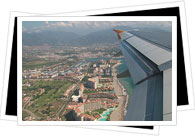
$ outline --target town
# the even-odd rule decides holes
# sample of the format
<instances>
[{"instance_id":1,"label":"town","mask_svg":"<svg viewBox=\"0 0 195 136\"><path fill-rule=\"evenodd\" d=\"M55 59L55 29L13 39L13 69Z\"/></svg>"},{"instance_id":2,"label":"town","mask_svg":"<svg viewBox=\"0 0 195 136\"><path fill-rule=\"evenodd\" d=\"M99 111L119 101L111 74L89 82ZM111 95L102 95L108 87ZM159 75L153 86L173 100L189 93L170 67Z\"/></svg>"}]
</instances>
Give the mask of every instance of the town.
<instances>
[{"instance_id":1,"label":"town","mask_svg":"<svg viewBox=\"0 0 195 136\"><path fill-rule=\"evenodd\" d=\"M118 80L117 77L116 67L120 64L120 57L113 57L117 49L115 46L112 51L107 51L107 47L91 49L87 47L77 48L70 48L63 52L59 49L55 49L48 47L43 50L36 47L30 55L27 51L32 50L31 47L26 47L23 57L24 60L32 59L36 60L33 65L23 61L23 94L23 120L26 121L34 120L61 121L101 121L124 120L124 106L126 102L127 95ZM39 65L42 58L44 58L47 64ZM105 58L101 58L102 54ZM117 115L121 113L121 117ZM71 51L71 54L67 53ZM32 56L29 58L26 56Z\"/></svg>"}]
</instances>

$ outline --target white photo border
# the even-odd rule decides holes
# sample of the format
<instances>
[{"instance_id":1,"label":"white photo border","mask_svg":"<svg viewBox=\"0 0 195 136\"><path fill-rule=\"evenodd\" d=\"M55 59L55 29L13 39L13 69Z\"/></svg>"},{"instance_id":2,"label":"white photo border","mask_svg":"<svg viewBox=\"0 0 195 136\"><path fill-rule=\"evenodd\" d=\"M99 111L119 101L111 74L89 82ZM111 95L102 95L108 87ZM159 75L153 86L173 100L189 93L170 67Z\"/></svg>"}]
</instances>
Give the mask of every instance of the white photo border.
<instances>
[{"instance_id":1,"label":"white photo border","mask_svg":"<svg viewBox=\"0 0 195 136\"><path fill-rule=\"evenodd\" d=\"M110 11L110 13L125 12L130 11L134 11L145 10L162 8L177 7L185 9L184 4L184 2L175 2L167 3L168 2L159 4L161 3L152 4L148 5L147 3L145 6L145 4L137 6L138 5L134 6L118 7L114 7L107 9L97 9L99 10L98 13L102 14L106 14L109 9ZM7 50L7 54L11 53L13 33L14 23L14 18L17 17L22 16L37 15L40 13L33 13L17 11L12 11L10 17L9 30L8 39ZM1 112L1 119L17 121L17 116L7 115L5 115L7 99L7 93L8 79L6 82L4 79L3 91L2 95ZM97 10L90 10L90 11L86 11L68 12L53 14L48 14L46 15L65 16L75 16L75 15L79 16L84 15L88 15L88 12L89 12L93 15L95 15ZM189 105L182 105L177 107L177 109L178 111L183 110L187 110L194 109L194 103L192 97L189 102ZM97 126L98 129L109 129L109 130L113 128L113 130L121 130L121 127L110 126L106 126L102 127ZM188 96L193 96L193 90L192 86L187 86ZM184 20L184 23L186 23L186 18L185 13L181 15L182 12L186 12L184 10L180 10L180 18ZM4 76L5 78L6 74L9 79L9 73L10 67L8 66L5 69ZM11 56L7 55L6 58L6 65L9 65ZM185 31L187 31L187 26L184 26L182 23L181 25L181 29ZM133 131L131 129L135 130L135 128L128 128L122 131L126 131L131 132ZM147 133L156 134L153 130L147 130ZM186 73L187 71L187 70L191 69L190 65L186 65L185 63L186 67ZM188 75L188 82L190 82L192 83L191 79ZM186 35L182 33L182 38L187 37ZM187 45L188 44L184 41L183 40L183 45ZM184 62L189 62L189 60L185 55L185 60L186 58L188 60ZM188 71L189 75L191 75L191 71L192 70ZM159 128L158 126L154 126L154 128ZM140 128L136 131L140 132ZM185 46L182 48L184 49L187 47ZM189 54L188 52L187 50L187 54ZM95 11L95 13L93 12L92 11Z\"/></svg>"},{"instance_id":2,"label":"white photo border","mask_svg":"<svg viewBox=\"0 0 195 136\"><path fill-rule=\"evenodd\" d=\"M176 125L177 95L177 55L177 49L176 51L177 45L176 41L177 37L177 26L176 17L156 17L158 16L153 17L147 16L148 17L142 16L137 16L131 17L127 16L119 17L104 17L100 16L92 17L87 16L89 17L22 17L18 18L18 27L17 25L18 30L17 34L18 38L17 40L18 50L18 57L17 61L18 67L17 76L18 86L17 84L18 94L18 104L17 110L18 120L18 125L83 125L87 126L96 125L111 125L124 126L133 125L137 126L144 125ZM79 121L79 123L74 121L22 121L22 22L25 21L146 21L144 20L151 21L171 21L172 23L172 121L104 121L106 122L98 121L93 122L83 121Z\"/></svg>"},{"instance_id":3,"label":"white photo border","mask_svg":"<svg viewBox=\"0 0 195 136\"><path fill-rule=\"evenodd\" d=\"M178 7L181 9L180 12L181 24L183 43L184 47L182 48L185 49L185 55L184 59L185 59L186 76L188 81L187 82L187 90L189 102L189 104L185 105L179 105L177 108L178 111L189 110L194 109L194 97L193 88L191 64L190 56L187 33L186 19L185 10L185 6L183 1L179 1L181 2L160 3L154 4L150 4L135 6L117 7L102 9L83 11L66 12L51 14L44 14L46 16L51 16L49 15L56 16L76 16L74 15L81 16L86 16L89 14L93 15L100 14L112 13L123 12L133 11L146 10L164 8L174 7ZM5 115L7 99L8 87L9 76L11 52L13 36L14 20L15 17L24 16L38 16L43 15L43 14L37 13L32 13L17 11L12 11L11 13L10 11L10 16L8 37L7 48L6 53L7 53L6 57L4 75L3 88L1 104L1 119L8 120L17 120L17 117L13 115ZM184 36L186 40L184 42Z\"/></svg>"},{"instance_id":4,"label":"white photo border","mask_svg":"<svg viewBox=\"0 0 195 136\"><path fill-rule=\"evenodd\" d=\"M31 13L16 11L12 11L10 16L9 31L8 39L11 39L7 42L11 44L7 44L7 53L11 52L11 48L10 51L8 46L11 46L12 48L13 29L11 28L14 28L14 18L18 16L28 16L32 14L37 14L38 16L38 13ZM7 91L8 91L6 86L8 86L8 82L4 81L4 86L3 93L1 107L1 119L17 121L17 116L7 115L5 115L6 106L7 98ZM154 9L162 8L175 7L180 7L178 8L184 7L184 2L174 2L172 3L156 4L144 5L140 5L143 7L139 9L141 10L145 10L144 9L148 10L150 9L150 5L155 5ZM79 15L84 13L86 16L88 11L77 11L78 13L75 12L67 13L66 12L57 14L54 16L59 16L57 15L64 16L69 16ZM136 9L137 6L130 6L126 7L122 7L119 9L118 7L118 12L127 11L136 11L137 7ZM193 101L188 103L190 104L188 105L184 105L180 106L177 107L178 111L183 110L187 110L195 108L192 106L188 106L191 105L192 105ZM110 126L106 126L102 127L97 126L98 129L107 129L111 130L113 127L113 131L116 130L121 130L121 127ZM141 130L136 128L135 128L128 128L122 131L125 131L132 132L132 129L134 130L137 129L137 132L142 132L142 128ZM189 88L192 90L192 87L187 86L188 90L188 96L192 96L192 91L189 91ZM8 75L9 75L9 71L10 67L7 67L5 70L5 76ZM180 14L180 18L184 20L185 24L186 22L186 17L183 13L182 17L181 14ZM6 63L10 64L10 56L9 58L7 54L6 59ZM146 134L147 133L154 134L158 134L151 130L147 130ZM188 26L183 26L181 23L181 29L186 31L187 27ZM113 13L116 13L114 6L113 8L108 9L111 10L112 10ZM98 10L102 10L103 13L100 14L105 14L105 10L108 10L106 9L100 9ZM186 68L190 69L189 66L191 65L186 65ZM183 34L182 38L185 36L187 39L187 36L182 33ZM188 78L189 81L187 81L192 83L193 82L189 80L192 78ZM154 130L156 127L156 129L160 127L156 126L154 126ZM186 45L185 41L183 41L183 45ZM183 12L183 10L181 11L180 9L180 13L181 13ZM90 12L93 11L95 10L90 10ZM94 15L95 15L95 13L91 13ZM183 48L185 49L186 47L184 46ZM190 60L185 61L186 62Z\"/></svg>"},{"instance_id":5,"label":"white photo border","mask_svg":"<svg viewBox=\"0 0 195 136\"><path fill-rule=\"evenodd\" d=\"M144 128L140 128L136 127L138 128L131 126L133 127L129 126L128 127L118 126L103 126L105 127L99 126L75 126L79 128L92 129L103 130L110 131L123 132L134 133L143 134L158 135L159 133L159 128L161 127L157 126L153 126L153 129Z\"/></svg>"}]
</instances>

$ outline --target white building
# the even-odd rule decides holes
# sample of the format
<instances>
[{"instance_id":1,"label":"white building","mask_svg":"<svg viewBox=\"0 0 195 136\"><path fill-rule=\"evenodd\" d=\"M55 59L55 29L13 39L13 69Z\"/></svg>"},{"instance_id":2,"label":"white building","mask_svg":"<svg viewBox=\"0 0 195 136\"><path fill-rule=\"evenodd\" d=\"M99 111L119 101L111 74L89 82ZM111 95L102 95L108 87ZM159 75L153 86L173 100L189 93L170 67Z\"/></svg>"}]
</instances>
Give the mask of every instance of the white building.
<instances>
[{"instance_id":1,"label":"white building","mask_svg":"<svg viewBox=\"0 0 195 136\"><path fill-rule=\"evenodd\" d=\"M99 83L99 77L92 77L94 78L89 78L87 84L88 87L91 88L96 89Z\"/></svg>"}]
</instances>

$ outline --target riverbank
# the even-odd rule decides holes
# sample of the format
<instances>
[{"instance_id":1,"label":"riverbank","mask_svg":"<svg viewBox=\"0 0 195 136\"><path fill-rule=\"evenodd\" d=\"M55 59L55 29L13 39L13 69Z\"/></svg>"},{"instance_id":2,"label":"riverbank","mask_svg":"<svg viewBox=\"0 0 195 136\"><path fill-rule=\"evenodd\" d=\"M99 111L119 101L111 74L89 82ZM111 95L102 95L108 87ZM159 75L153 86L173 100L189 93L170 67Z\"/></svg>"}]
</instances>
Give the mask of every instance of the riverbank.
<instances>
[{"instance_id":1,"label":"riverbank","mask_svg":"<svg viewBox=\"0 0 195 136\"><path fill-rule=\"evenodd\" d=\"M114 110L110 117L110 120L113 121L123 121L125 117L127 104L128 102L128 96L124 88L120 82L119 81L117 77L116 67L120 65L122 63L118 63L116 64L112 67L113 69L113 85L115 92L116 90L116 95L118 98L119 104L116 110Z\"/></svg>"}]
</instances>

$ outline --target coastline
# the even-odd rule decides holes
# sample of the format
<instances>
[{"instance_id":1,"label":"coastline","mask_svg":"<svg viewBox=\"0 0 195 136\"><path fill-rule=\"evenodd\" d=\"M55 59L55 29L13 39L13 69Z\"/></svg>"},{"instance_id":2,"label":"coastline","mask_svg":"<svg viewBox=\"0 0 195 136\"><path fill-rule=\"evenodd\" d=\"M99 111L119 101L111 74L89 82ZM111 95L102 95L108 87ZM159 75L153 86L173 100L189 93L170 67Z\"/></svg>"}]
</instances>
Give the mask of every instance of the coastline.
<instances>
[{"instance_id":1,"label":"coastline","mask_svg":"<svg viewBox=\"0 0 195 136\"><path fill-rule=\"evenodd\" d=\"M119 85L122 87L123 93L123 97L125 97L124 100L124 104L125 102L124 107L124 114L122 115L124 115L123 119L124 119L127 113L128 101L129 97L127 92L123 85L122 84L117 77L118 81L117 79Z\"/></svg>"},{"instance_id":2,"label":"coastline","mask_svg":"<svg viewBox=\"0 0 195 136\"><path fill-rule=\"evenodd\" d=\"M120 62L116 64L112 67L113 69L113 85L116 92L116 96L117 96L119 101L119 105L115 111L113 111L113 114L112 112L110 120L113 121L124 121L126 113L127 113L128 99L128 92L127 94L126 90L123 85L122 85L117 77L116 67L122 64L121 62Z\"/></svg>"}]
</instances>

